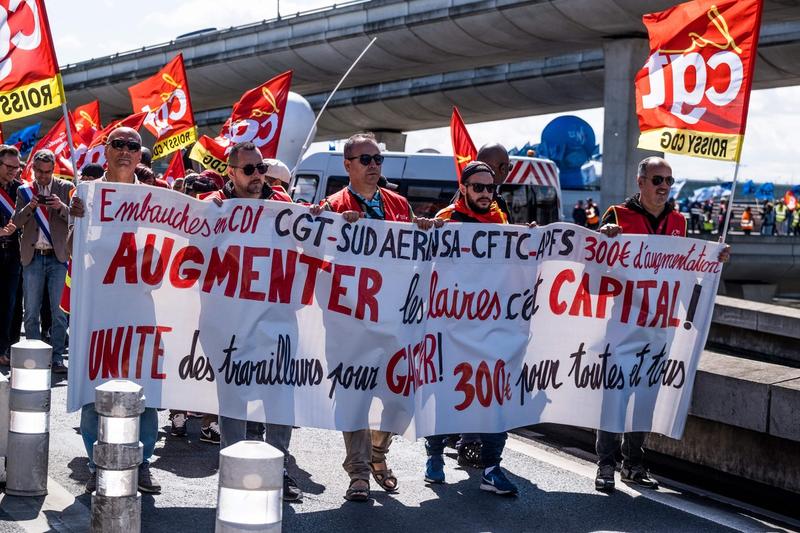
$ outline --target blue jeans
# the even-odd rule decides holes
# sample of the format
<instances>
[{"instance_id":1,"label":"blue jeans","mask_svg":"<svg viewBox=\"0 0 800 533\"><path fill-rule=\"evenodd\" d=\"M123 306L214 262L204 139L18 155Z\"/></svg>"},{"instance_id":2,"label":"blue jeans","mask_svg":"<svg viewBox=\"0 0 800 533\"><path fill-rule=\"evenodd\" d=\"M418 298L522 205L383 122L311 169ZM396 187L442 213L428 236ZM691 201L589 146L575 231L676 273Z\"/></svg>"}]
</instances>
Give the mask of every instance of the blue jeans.
<instances>
[{"instance_id":1,"label":"blue jeans","mask_svg":"<svg viewBox=\"0 0 800 533\"><path fill-rule=\"evenodd\" d=\"M21 273L21 265L18 251L16 249L0 248L0 355L8 355L10 348L12 336L11 329L15 311L17 290Z\"/></svg>"},{"instance_id":2,"label":"blue jeans","mask_svg":"<svg viewBox=\"0 0 800 533\"><path fill-rule=\"evenodd\" d=\"M616 466L616 454L620 447L620 440L623 458L623 466L643 466L644 452L643 445L647 432L632 432L621 434L597 430L596 451L598 458L598 466Z\"/></svg>"},{"instance_id":3,"label":"blue jeans","mask_svg":"<svg viewBox=\"0 0 800 533\"><path fill-rule=\"evenodd\" d=\"M62 364L65 344L67 325L67 319L60 307L61 298L66 276L66 265L62 263L53 255L44 256L35 253L30 264L23 267L24 300L24 319L26 339L41 339L40 322L40 311L45 290L49 297L52 325L51 331L52 359L54 364Z\"/></svg>"},{"instance_id":4,"label":"blue jeans","mask_svg":"<svg viewBox=\"0 0 800 533\"><path fill-rule=\"evenodd\" d=\"M97 440L98 430L98 422L99 416L95 409L94 402L83 406L81 412L80 431L89 460L89 468L92 472L96 469L93 459L93 448L94 444ZM143 445L143 463L149 462L149 458L153 455L155 446L158 436L158 416L156 408L146 408L144 412L140 417L140 433L139 438Z\"/></svg>"},{"instance_id":5,"label":"blue jeans","mask_svg":"<svg viewBox=\"0 0 800 533\"><path fill-rule=\"evenodd\" d=\"M284 465L287 465L290 457L289 448L293 427L279 424L266 424L222 416L219 416L219 420L221 443L221 449L232 445L243 440L265 440L267 444L273 446L284 454ZM264 435L266 425L266 437Z\"/></svg>"},{"instance_id":6,"label":"blue jeans","mask_svg":"<svg viewBox=\"0 0 800 533\"><path fill-rule=\"evenodd\" d=\"M501 461L504 448L507 438L507 432L499 433L466 434L462 436L462 442L473 442L478 441L482 442L481 453L481 460L485 468L499 465ZM426 451L429 456L442 455L444 451L445 442L449 435L435 435L426 437ZM480 439L475 439L476 435Z\"/></svg>"}]
</instances>

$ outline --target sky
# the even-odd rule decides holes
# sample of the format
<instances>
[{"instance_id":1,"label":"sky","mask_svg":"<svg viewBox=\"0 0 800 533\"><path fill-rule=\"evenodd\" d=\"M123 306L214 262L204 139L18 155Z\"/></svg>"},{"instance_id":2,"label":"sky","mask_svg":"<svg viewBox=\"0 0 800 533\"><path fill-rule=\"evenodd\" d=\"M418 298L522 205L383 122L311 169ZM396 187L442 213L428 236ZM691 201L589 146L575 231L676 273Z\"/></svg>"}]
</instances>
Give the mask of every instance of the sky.
<instances>
[{"instance_id":1,"label":"sky","mask_svg":"<svg viewBox=\"0 0 800 533\"><path fill-rule=\"evenodd\" d=\"M63 65L170 41L179 35L204 28L222 28L273 19L278 15L278 4L282 16L332 5L330 0L256 0L241 2L223 2L219 0L174 0L167 2L152 0L138 0L132 3L115 0L45 0L59 62ZM776 183L800 183L800 174L795 167L797 149L790 143L796 136L797 121L800 116L800 87L787 87L752 92L739 176L739 180L772 181ZM539 142L542 131L549 121L560 115L553 114L490 122L467 124L471 137L477 146L490 142L500 142L509 148ZM692 179L732 179L734 164L667 154L667 159L673 165L673 175ZM448 128L444 127L407 133L406 150L412 152L424 148L433 148L443 153L452 153ZM583 118L592 126L602 149L603 109L598 108L569 113ZM310 150L327 149L327 143L314 143Z\"/></svg>"}]
</instances>

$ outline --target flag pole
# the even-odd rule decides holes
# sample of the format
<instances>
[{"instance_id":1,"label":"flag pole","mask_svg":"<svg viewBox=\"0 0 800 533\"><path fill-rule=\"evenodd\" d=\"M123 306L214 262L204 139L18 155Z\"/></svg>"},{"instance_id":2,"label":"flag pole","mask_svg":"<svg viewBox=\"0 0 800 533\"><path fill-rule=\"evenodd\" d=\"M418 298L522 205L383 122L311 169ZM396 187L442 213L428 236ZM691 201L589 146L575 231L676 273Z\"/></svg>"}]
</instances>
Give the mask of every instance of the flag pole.
<instances>
[{"instance_id":1,"label":"flag pole","mask_svg":"<svg viewBox=\"0 0 800 533\"><path fill-rule=\"evenodd\" d=\"M318 113L313 124L312 125L301 149L297 162L291 172L293 176L298 167L302 158L306 151L312 135L321 116L325 110L330 101L341 85L374 42L376 41L377 37L373 37L371 40L345 73L328 97L324 104Z\"/></svg>"},{"instance_id":2,"label":"flag pole","mask_svg":"<svg viewBox=\"0 0 800 533\"><path fill-rule=\"evenodd\" d=\"M735 195L735 191L738 179L740 164L739 159L736 160L733 182L731 189L731 194L728 200L728 206L725 218L723 231L718 242L725 243L733 210L733 202Z\"/></svg>"},{"instance_id":3,"label":"flag pole","mask_svg":"<svg viewBox=\"0 0 800 533\"><path fill-rule=\"evenodd\" d=\"M71 128L70 115L67 108L65 97L62 102L62 110L64 118L67 138L69 146L70 158L72 163L74 175L73 178L74 182L77 186L78 180L78 173L77 162L75 156L75 151Z\"/></svg>"}]
</instances>

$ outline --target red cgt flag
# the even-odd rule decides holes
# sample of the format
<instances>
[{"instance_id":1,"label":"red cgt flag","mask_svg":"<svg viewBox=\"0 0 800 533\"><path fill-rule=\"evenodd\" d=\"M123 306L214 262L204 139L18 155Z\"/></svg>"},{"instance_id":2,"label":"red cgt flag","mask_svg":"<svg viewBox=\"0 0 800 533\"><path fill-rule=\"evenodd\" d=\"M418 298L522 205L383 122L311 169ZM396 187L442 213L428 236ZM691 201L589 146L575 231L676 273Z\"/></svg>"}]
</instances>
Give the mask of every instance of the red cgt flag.
<instances>
[{"instance_id":1,"label":"red cgt flag","mask_svg":"<svg viewBox=\"0 0 800 533\"><path fill-rule=\"evenodd\" d=\"M99 101L96 100L77 108L72 112L72 116L75 127L81 139L74 139L76 145L81 143L87 146L92 142L97 134L102 129L100 117Z\"/></svg>"},{"instance_id":2,"label":"red cgt flag","mask_svg":"<svg viewBox=\"0 0 800 533\"><path fill-rule=\"evenodd\" d=\"M105 166L106 162L105 153L105 144L110 133L114 130L121 127L128 127L138 131L142 126L146 117L147 113L141 112L129 116L123 119L115 121L108 125L99 132L88 146L87 150L77 162L78 168L81 169L86 165L90 163L95 163Z\"/></svg>"},{"instance_id":3,"label":"red cgt flag","mask_svg":"<svg viewBox=\"0 0 800 533\"><path fill-rule=\"evenodd\" d=\"M46 111L60 106L65 100L64 93L45 8L44 0L0 0L0 5L3 15L0 19L0 63L0 121L7 121Z\"/></svg>"},{"instance_id":4,"label":"red cgt flag","mask_svg":"<svg viewBox=\"0 0 800 533\"><path fill-rule=\"evenodd\" d=\"M644 67L636 76L637 109L641 134L638 147L642 148L712 159L738 161L741 153L754 68L763 0L696 0L642 17L650 37L650 56Z\"/></svg>"},{"instance_id":5,"label":"red cgt flag","mask_svg":"<svg viewBox=\"0 0 800 533\"><path fill-rule=\"evenodd\" d=\"M182 54L179 54L153 76L129 88L134 111L143 111L148 113L143 125L157 138L153 149L153 159L157 159L197 142L197 132L194 120Z\"/></svg>"},{"instance_id":6,"label":"red cgt flag","mask_svg":"<svg viewBox=\"0 0 800 533\"><path fill-rule=\"evenodd\" d=\"M48 132L36 144L31 150L31 154L35 154L38 150L45 149L51 150L56 156L53 173L54 176L64 179L73 180L75 175L70 156L69 144L63 115ZM28 161L25 166L22 173L22 179L28 183L33 180L33 172L32 170L33 158L29 157ZM77 136L77 132L71 123L72 129L73 141Z\"/></svg>"},{"instance_id":7,"label":"red cgt flag","mask_svg":"<svg viewBox=\"0 0 800 533\"><path fill-rule=\"evenodd\" d=\"M207 168L224 173L227 168L226 161L231 147L235 144L249 141L254 143L260 150L264 158L275 158L276 154L292 77L292 71L288 71L275 77L258 87L246 92L234 106L231 117L225 122L218 136L214 139L204 136L193 148L189 157Z\"/></svg>"},{"instance_id":8,"label":"red cgt flag","mask_svg":"<svg viewBox=\"0 0 800 533\"><path fill-rule=\"evenodd\" d=\"M477 158L477 150L456 107L454 107L451 119L450 128L451 137L458 180L460 181L460 176L465 166Z\"/></svg>"},{"instance_id":9,"label":"red cgt flag","mask_svg":"<svg viewBox=\"0 0 800 533\"><path fill-rule=\"evenodd\" d=\"M183 154L181 150L177 150L174 154L172 159L162 177L172 187L176 179L185 177L185 168L183 158Z\"/></svg>"}]
</instances>

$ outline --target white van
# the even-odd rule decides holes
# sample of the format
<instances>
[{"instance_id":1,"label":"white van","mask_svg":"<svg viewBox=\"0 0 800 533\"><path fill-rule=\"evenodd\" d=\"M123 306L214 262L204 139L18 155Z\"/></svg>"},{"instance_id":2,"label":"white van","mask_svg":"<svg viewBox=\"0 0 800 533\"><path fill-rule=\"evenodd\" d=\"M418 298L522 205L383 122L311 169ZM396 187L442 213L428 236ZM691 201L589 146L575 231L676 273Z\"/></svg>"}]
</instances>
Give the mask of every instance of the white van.
<instances>
[{"instance_id":1,"label":"white van","mask_svg":"<svg viewBox=\"0 0 800 533\"><path fill-rule=\"evenodd\" d=\"M408 199L416 216L433 217L437 211L450 204L457 189L457 179L453 155L419 153L383 152L385 159L382 166L382 173L389 183L397 186L396 192ZM512 156L512 168L504 184L500 186L499 191L509 205L512 223L526 223L533 220L545 224L563 219L558 169L552 161L543 159ZM348 178L344 168L342 151L330 151L311 154L300 163L290 188L293 199L298 202L317 203L346 186Z\"/></svg>"}]
</instances>

